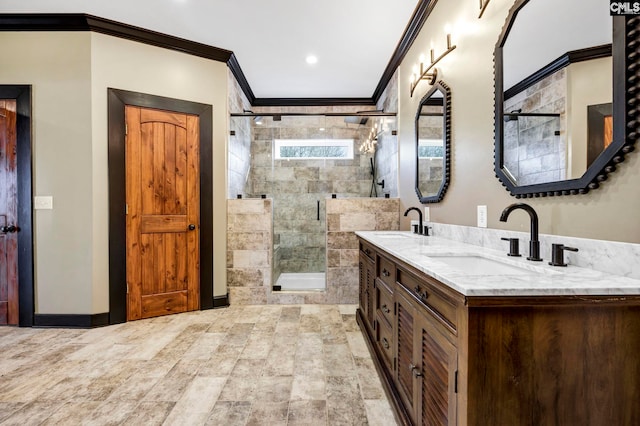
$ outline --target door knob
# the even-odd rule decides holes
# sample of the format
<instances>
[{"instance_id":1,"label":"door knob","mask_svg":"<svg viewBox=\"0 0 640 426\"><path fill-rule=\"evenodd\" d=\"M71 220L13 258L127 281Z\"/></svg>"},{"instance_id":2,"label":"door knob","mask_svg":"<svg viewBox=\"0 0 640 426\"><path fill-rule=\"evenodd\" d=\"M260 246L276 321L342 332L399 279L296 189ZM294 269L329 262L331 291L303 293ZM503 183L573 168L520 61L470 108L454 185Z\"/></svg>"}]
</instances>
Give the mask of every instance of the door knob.
<instances>
[{"instance_id":1,"label":"door knob","mask_svg":"<svg viewBox=\"0 0 640 426\"><path fill-rule=\"evenodd\" d=\"M4 233L4 234L17 232L20 229L14 225L10 225L8 226L3 226L0 228L0 232Z\"/></svg>"},{"instance_id":2,"label":"door knob","mask_svg":"<svg viewBox=\"0 0 640 426\"><path fill-rule=\"evenodd\" d=\"M194 230L196 229L196 225L194 224L189 224L188 227L189 230Z\"/></svg>"}]
</instances>

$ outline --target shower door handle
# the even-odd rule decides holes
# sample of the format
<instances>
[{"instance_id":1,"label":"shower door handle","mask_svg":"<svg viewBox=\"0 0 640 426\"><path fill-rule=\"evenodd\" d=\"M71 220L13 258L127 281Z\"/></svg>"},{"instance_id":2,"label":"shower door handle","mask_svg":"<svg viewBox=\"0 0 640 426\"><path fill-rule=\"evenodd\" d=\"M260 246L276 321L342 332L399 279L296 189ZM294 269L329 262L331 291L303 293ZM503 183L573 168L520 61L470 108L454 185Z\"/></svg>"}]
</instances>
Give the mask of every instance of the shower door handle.
<instances>
[{"instance_id":1,"label":"shower door handle","mask_svg":"<svg viewBox=\"0 0 640 426\"><path fill-rule=\"evenodd\" d=\"M320 221L320 200L317 200L317 220Z\"/></svg>"}]
</instances>

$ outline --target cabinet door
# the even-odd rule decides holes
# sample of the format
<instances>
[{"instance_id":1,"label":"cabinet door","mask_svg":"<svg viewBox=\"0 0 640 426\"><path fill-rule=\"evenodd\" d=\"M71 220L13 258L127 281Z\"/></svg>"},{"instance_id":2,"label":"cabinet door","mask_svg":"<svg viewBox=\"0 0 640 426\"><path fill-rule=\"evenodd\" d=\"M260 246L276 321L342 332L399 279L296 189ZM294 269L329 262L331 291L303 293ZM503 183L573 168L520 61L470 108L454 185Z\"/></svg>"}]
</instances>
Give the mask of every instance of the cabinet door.
<instances>
[{"instance_id":1,"label":"cabinet door","mask_svg":"<svg viewBox=\"0 0 640 426\"><path fill-rule=\"evenodd\" d=\"M374 301L375 263L367 255L361 252L359 259L359 303L365 319L366 319L370 328L373 324L374 306Z\"/></svg>"},{"instance_id":2,"label":"cabinet door","mask_svg":"<svg viewBox=\"0 0 640 426\"><path fill-rule=\"evenodd\" d=\"M404 288L397 286L395 293L397 316L396 324L397 364L395 375L396 386L413 424L432 425L456 425L456 388L457 350L455 346L446 336L450 333L408 294Z\"/></svg>"},{"instance_id":3,"label":"cabinet door","mask_svg":"<svg viewBox=\"0 0 640 426\"><path fill-rule=\"evenodd\" d=\"M421 381L420 388L421 397L419 411L422 425L456 425L456 387L457 353L456 347L446 338L435 318L430 318L429 313L421 316L417 322L421 355L420 360L420 377Z\"/></svg>"},{"instance_id":4,"label":"cabinet door","mask_svg":"<svg viewBox=\"0 0 640 426\"><path fill-rule=\"evenodd\" d=\"M406 296L405 290L398 287L394 293L397 313L395 327L396 361L396 369L394 373L395 382L403 404L413 424L416 424L418 394L420 390L416 367L417 361L420 358L419 353L420 345L416 344L415 331L417 328L415 323L416 319L416 309Z\"/></svg>"}]
</instances>

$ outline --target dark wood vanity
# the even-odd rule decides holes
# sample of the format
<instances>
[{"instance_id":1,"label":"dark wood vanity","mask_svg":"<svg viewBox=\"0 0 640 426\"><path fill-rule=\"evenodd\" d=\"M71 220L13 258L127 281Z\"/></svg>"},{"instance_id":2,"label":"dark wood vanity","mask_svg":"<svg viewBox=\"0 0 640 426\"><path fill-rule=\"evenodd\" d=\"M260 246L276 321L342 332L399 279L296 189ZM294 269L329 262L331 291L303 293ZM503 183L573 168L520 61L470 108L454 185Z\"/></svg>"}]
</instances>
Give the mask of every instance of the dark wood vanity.
<instances>
[{"instance_id":1,"label":"dark wood vanity","mask_svg":"<svg viewBox=\"0 0 640 426\"><path fill-rule=\"evenodd\" d=\"M640 296L493 296L471 297L463 295L360 237L360 279L358 320L399 423L406 425L532 425L640 425Z\"/></svg>"}]
</instances>

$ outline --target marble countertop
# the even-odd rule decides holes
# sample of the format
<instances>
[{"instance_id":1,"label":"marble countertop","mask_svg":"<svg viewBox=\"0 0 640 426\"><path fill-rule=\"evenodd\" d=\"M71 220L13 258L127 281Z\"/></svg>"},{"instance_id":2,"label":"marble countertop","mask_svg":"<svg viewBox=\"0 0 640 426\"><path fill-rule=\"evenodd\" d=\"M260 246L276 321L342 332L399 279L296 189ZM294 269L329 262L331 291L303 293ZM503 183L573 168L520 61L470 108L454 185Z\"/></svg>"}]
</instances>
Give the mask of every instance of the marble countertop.
<instances>
[{"instance_id":1,"label":"marble countertop","mask_svg":"<svg viewBox=\"0 0 640 426\"><path fill-rule=\"evenodd\" d=\"M505 252L431 236L421 236L410 232L396 231L356 231L357 235L372 244L379 247L391 255L449 286L452 289L466 296L562 296L585 295L640 295L640 280L633 279L570 265L566 267L555 267L548 264L549 258L539 263L526 260L527 247L521 248L522 257L508 257Z\"/></svg>"}]
</instances>

